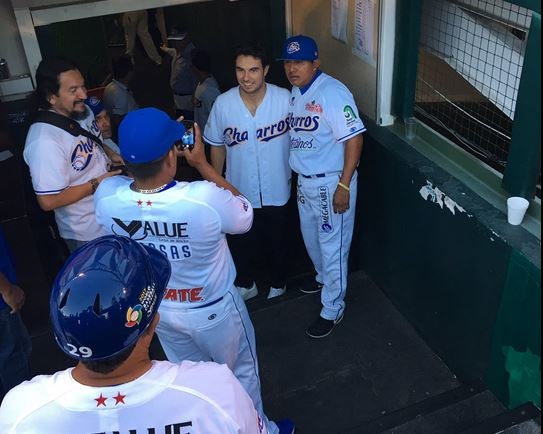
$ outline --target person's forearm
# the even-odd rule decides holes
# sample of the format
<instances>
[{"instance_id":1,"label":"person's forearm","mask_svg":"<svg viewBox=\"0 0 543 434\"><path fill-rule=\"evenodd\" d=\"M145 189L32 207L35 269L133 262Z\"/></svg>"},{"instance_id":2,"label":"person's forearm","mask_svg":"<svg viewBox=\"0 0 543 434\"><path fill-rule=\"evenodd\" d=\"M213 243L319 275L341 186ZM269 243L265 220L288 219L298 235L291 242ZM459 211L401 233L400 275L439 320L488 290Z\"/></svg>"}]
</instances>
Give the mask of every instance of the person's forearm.
<instances>
[{"instance_id":1,"label":"person's forearm","mask_svg":"<svg viewBox=\"0 0 543 434\"><path fill-rule=\"evenodd\" d=\"M218 173L222 175L223 171L226 153L226 150L224 146L211 146L210 153L211 164Z\"/></svg>"},{"instance_id":2,"label":"person's forearm","mask_svg":"<svg viewBox=\"0 0 543 434\"><path fill-rule=\"evenodd\" d=\"M341 183L349 187L353 174L357 167L359 162L363 144L363 138L362 134L360 134L346 141L345 145L344 164L343 169L340 180Z\"/></svg>"},{"instance_id":3,"label":"person's forearm","mask_svg":"<svg viewBox=\"0 0 543 434\"><path fill-rule=\"evenodd\" d=\"M92 183L88 182L83 184L69 187L58 194L37 195L37 199L40 206L44 211L49 211L72 204L92 194L93 192Z\"/></svg>"},{"instance_id":4,"label":"person's forearm","mask_svg":"<svg viewBox=\"0 0 543 434\"><path fill-rule=\"evenodd\" d=\"M223 188L230 191L236 196L242 195L241 193L221 175L219 174L213 166L206 161L206 162L196 167L203 179L215 183L219 187Z\"/></svg>"}]
</instances>

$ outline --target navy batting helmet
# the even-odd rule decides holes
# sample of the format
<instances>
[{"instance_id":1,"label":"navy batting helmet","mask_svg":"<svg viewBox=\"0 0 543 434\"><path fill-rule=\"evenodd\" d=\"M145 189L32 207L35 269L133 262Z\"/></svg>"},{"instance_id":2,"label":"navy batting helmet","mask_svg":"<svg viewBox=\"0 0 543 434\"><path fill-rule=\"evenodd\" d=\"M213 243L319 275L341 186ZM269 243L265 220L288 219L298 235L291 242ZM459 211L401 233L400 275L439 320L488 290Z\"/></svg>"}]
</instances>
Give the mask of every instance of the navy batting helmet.
<instances>
[{"instance_id":1,"label":"navy batting helmet","mask_svg":"<svg viewBox=\"0 0 543 434\"><path fill-rule=\"evenodd\" d=\"M65 353L78 360L97 360L113 356L136 343L154 318L164 294L171 272L171 267L166 257L156 249L142 245L126 237L109 235L95 239L77 250L70 256L57 276L53 285L50 301L50 313L55 337L58 344Z\"/></svg>"}]
</instances>

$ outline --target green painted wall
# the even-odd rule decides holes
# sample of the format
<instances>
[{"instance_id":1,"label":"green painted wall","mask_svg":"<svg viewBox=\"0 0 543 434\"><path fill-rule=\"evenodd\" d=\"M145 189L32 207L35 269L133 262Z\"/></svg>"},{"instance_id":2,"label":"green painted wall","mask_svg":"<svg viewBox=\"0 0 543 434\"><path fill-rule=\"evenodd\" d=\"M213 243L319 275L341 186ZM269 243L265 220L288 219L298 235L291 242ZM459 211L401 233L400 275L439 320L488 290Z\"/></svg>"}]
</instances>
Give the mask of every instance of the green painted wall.
<instances>
[{"instance_id":1,"label":"green painted wall","mask_svg":"<svg viewBox=\"0 0 543 434\"><path fill-rule=\"evenodd\" d=\"M527 401L541 402L541 377L540 373L541 363L541 291L540 268L531 263L519 251L513 251L509 262L502 300L499 308L492 348L490 364L487 380L498 397L510 407L515 407Z\"/></svg>"},{"instance_id":2,"label":"green painted wall","mask_svg":"<svg viewBox=\"0 0 543 434\"><path fill-rule=\"evenodd\" d=\"M494 208L453 177L424 157L388 129L378 127L367 120L369 126L359 171L359 197L357 207L357 221L351 254L352 269L363 268L415 326L428 343L445 361L454 373L466 381L484 381L508 405L515 405L528 400L541 404L532 382L540 380L540 339L540 241L521 228L508 225L505 215ZM454 206L454 215L447 207L422 196L428 181L449 198L437 194L452 207L456 202L464 211ZM509 347L522 354L503 354Z\"/></svg>"}]
</instances>

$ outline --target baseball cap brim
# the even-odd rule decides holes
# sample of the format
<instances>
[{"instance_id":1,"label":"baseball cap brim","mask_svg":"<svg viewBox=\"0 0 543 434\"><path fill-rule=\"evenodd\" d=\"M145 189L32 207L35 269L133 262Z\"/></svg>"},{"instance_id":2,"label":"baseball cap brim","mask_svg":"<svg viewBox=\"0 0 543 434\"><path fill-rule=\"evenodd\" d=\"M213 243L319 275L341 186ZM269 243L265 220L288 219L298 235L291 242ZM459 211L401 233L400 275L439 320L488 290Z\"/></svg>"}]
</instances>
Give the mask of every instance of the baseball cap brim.
<instances>
[{"instance_id":1,"label":"baseball cap brim","mask_svg":"<svg viewBox=\"0 0 543 434\"><path fill-rule=\"evenodd\" d=\"M185 128L182 123L176 121L171 119L168 114L156 108L148 107L149 108L138 109L128 113L120 124L118 133L121 155L126 162L138 164L143 163L148 163L156 160L163 156L173 147L174 143L180 140L185 132Z\"/></svg>"}]
</instances>

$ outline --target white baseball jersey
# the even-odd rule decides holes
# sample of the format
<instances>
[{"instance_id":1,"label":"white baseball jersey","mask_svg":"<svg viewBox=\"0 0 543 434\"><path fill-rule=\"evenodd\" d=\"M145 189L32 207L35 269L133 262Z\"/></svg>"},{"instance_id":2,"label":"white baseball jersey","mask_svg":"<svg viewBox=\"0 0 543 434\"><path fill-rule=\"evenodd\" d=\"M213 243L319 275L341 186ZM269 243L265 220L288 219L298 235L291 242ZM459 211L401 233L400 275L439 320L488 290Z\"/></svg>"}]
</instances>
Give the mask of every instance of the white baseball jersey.
<instances>
[{"instance_id":1,"label":"white baseball jersey","mask_svg":"<svg viewBox=\"0 0 543 434\"><path fill-rule=\"evenodd\" d=\"M323 284L321 295L322 308L319 315L328 320L338 320L344 312L347 283L348 257L353 232L357 192L357 172L353 173L349 188L350 207L346 212L339 214L333 213L333 196L338 184L344 164L345 141L366 131L360 118L352 95L342 83L319 70L314 80L303 88L293 87L291 95L291 113L289 117L290 133L290 163L293 170L299 173L297 191L301 230L305 245L317 273L316 280Z\"/></svg>"},{"instance_id":2,"label":"white baseball jersey","mask_svg":"<svg viewBox=\"0 0 543 434\"><path fill-rule=\"evenodd\" d=\"M105 173L108 167L107 158L101 147L91 140L83 136L74 137L69 133L50 124L38 122L31 125L26 140L24 151L24 158L30 169L34 191L36 195L44 195L57 194L69 187L87 183L90 179L95 178ZM59 231L62 238L83 241L89 241L106 233L95 220L93 199L90 195L74 203L54 210ZM101 138L101 134L94 121L94 115L87 107L87 117L78 121L79 125L97 136Z\"/></svg>"},{"instance_id":3,"label":"white baseball jersey","mask_svg":"<svg viewBox=\"0 0 543 434\"><path fill-rule=\"evenodd\" d=\"M172 265L172 272L165 297L162 305L174 304L194 307L204 305L225 295L235 278L235 267L226 240L225 233L244 233L250 229L253 216L252 209L245 199L206 181L174 183L171 187L153 194L144 194L134 191L129 187L133 180L127 177L117 176L106 179L102 182L94 195L96 207L96 219L109 233L126 236L159 250L168 258Z\"/></svg>"},{"instance_id":4,"label":"white baseball jersey","mask_svg":"<svg viewBox=\"0 0 543 434\"><path fill-rule=\"evenodd\" d=\"M289 91L271 84L266 84L266 93L253 118L240 96L239 86L231 89L218 97L214 104L205 129L204 140L213 146L226 146L226 178L248 198L255 209L264 206L280 206L286 204L290 196L291 171L288 162L289 142L287 118L289 111Z\"/></svg>"},{"instance_id":5,"label":"white baseball jersey","mask_svg":"<svg viewBox=\"0 0 543 434\"><path fill-rule=\"evenodd\" d=\"M172 266L172 272L166 293L159 309L161 316L157 329L157 333L168 360L179 363L183 360L202 361L214 361L227 364L240 381L252 400L270 434L277 434L277 426L269 421L263 412L254 329L244 303L234 285L235 267L226 240L225 233L239 234L248 231L252 225L253 209L247 200L206 181L190 182L172 182L164 190L151 194L138 193L130 189L131 179L120 175L102 181L95 194L96 212L97 221L105 227L108 233L127 236L158 249L168 258Z\"/></svg>"},{"instance_id":6,"label":"white baseball jersey","mask_svg":"<svg viewBox=\"0 0 543 434\"><path fill-rule=\"evenodd\" d=\"M294 85L291 95L289 122L290 128L290 166L297 173L307 175L336 172L342 172L344 161L344 145L345 141L365 131L365 126L361 120L351 92L339 81L324 73L319 71L319 76L303 91Z\"/></svg>"},{"instance_id":7,"label":"white baseball jersey","mask_svg":"<svg viewBox=\"0 0 543 434\"><path fill-rule=\"evenodd\" d=\"M39 376L23 383L10 391L0 407L0 433L112 433L116 432L190 434L266 434L267 430L261 421L248 395L226 366L207 362L174 364L164 361L154 361L151 368L136 380L115 386L101 387L83 386L72 378L72 368L47 376Z\"/></svg>"}]
</instances>

